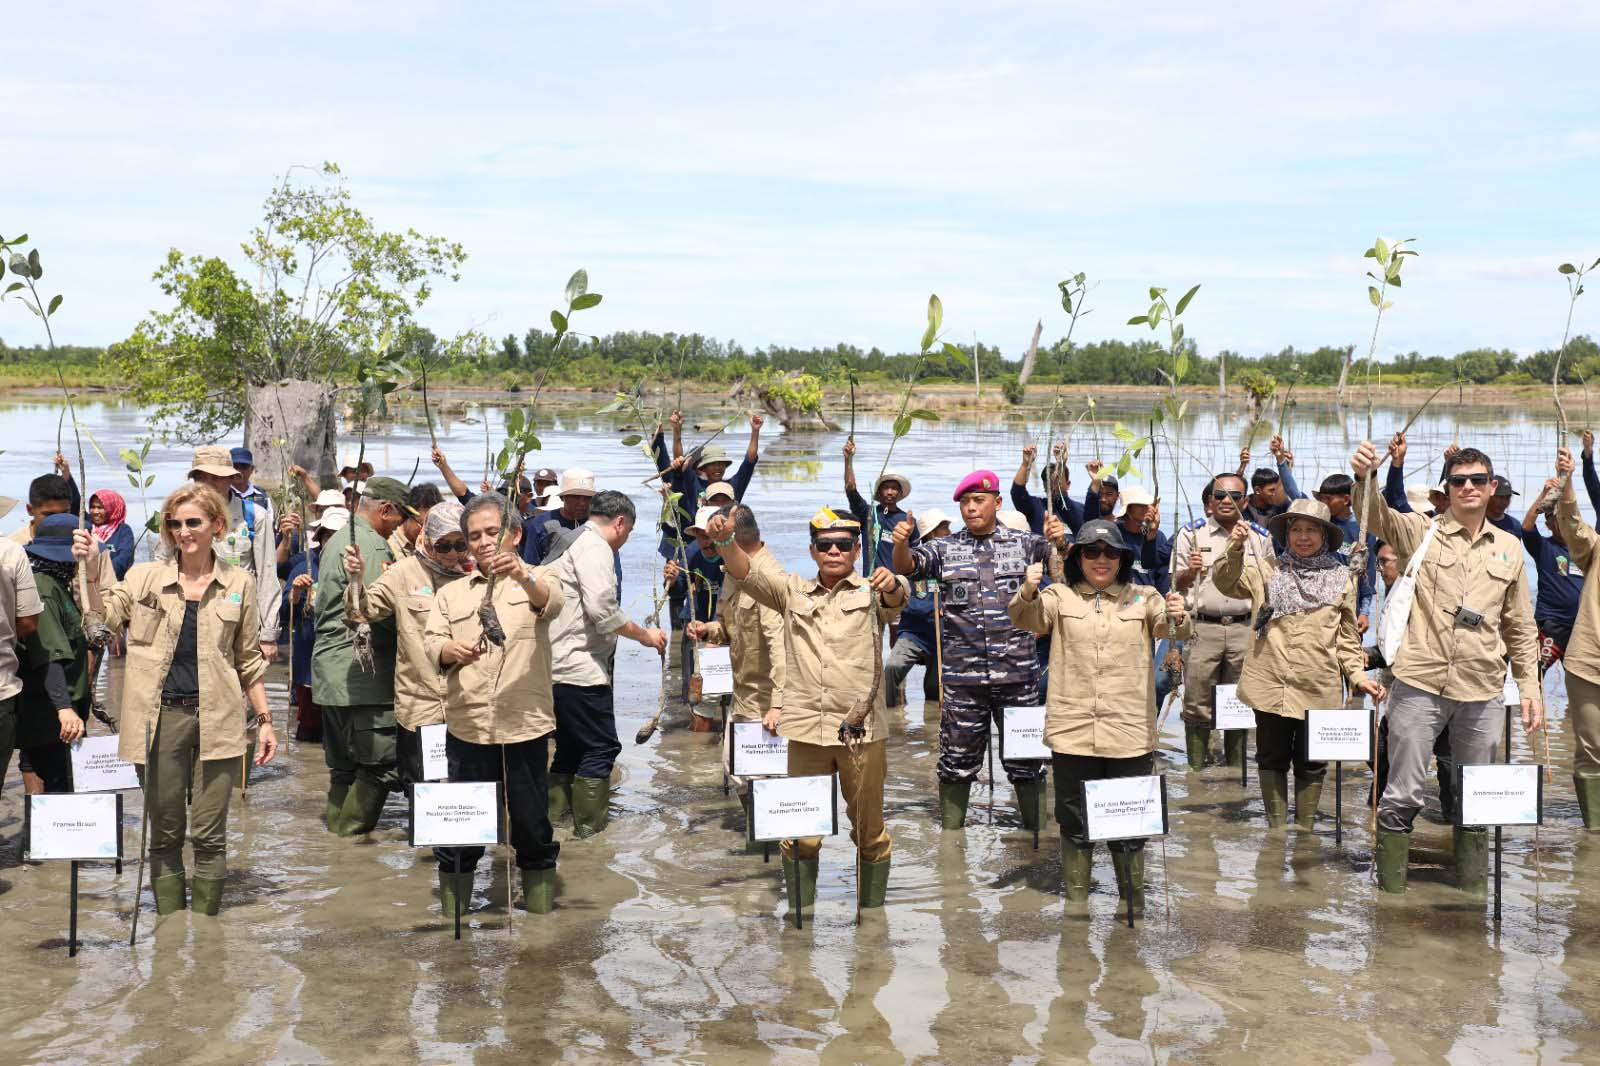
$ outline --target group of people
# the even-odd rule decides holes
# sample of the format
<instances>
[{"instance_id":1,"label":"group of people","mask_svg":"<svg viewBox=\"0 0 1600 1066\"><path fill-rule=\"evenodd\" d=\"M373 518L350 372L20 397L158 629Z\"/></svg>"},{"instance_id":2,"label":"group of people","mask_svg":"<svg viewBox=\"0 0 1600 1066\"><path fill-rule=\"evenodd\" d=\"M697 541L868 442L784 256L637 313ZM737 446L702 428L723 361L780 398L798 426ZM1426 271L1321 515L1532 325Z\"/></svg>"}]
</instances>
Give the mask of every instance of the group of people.
<instances>
[{"instance_id":1,"label":"group of people","mask_svg":"<svg viewBox=\"0 0 1600 1066\"><path fill-rule=\"evenodd\" d=\"M1404 488L1405 436L1389 441L1384 484L1378 449L1366 442L1307 499L1294 482L1292 453L1274 438L1275 468L1219 472L1202 490L1198 515L1167 538L1158 499L1091 462L1086 495L1074 500L1064 452L1049 457L1033 495L1033 445L1010 482L978 469L952 486L954 513L907 510L911 479L885 470L864 497L854 475L854 441L844 444L844 507L820 506L808 524L809 565L791 573L778 562L746 497L759 457L760 415L738 467L714 440L686 450L677 413L649 442L660 475L662 587L650 590L671 623L631 620L621 606L620 552L639 520L632 500L580 468L534 470L470 489L433 448L445 489L380 476L358 455L321 479L292 466L299 489L284 506L256 485L247 449L197 448L188 479L161 503L150 561L138 563L122 497L101 489L84 506L65 463L30 484L27 525L0 550L0 773L20 746L29 790L70 791L69 745L84 734L101 657L124 655L119 752L139 768L150 822L150 865L157 910L216 914L223 898L229 797L249 765L270 763L279 748L262 678L287 641L294 737L322 744L328 775L325 827L339 837L371 832L390 797L424 779L422 729L443 724L449 780L500 782L526 910L543 914L555 907L559 824L580 841L606 829L617 738L613 688L618 638L678 657L691 728L722 733L726 761L734 722L758 722L786 740L790 775L836 774L860 860L859 906L884 905L893 847L882 812L890 709L903 704L910 671L922 667L925 704L939 719L937 772L941 829L959 832L996 723L1008 707L1043 706L1049 760L1003 758L1023 827L1037 830L1049 820L1047 776L1053 776L1067 900L1088 899L1093 857L1083 782L1155 773L1161 712L1180 704L1190 771L1212 761L1216 686L1230 683L1255 714L1258 780L1269 827L1294 822L1313 827L1326 767L1305 757L1306 711L1371 704L1382 709L1376 865L1380 889L1404 891L1409 837L1435 756L1448 815L1450 767L1489 761L1501 737L1502 685L1510 665L1525 729L1542 727L1541 671L1563 661L1577 746L1574 777L1586 829L1600 828L1600 598L1583 580L1600 540L1578 512L1567 451L1519 526L1504 514L1515 489L1476 448L1447 450L1439 487L1413 497ZM481 847L435 849L443 910L469 906ZM820 837L781 843L792 909L814 902ZM1119 895L1135 914L1143 909L1143 839L1108 842ZM1484 831L1459 827L1454 841L1458 885L1483 891ZM732 695L702 694L698 648L728 647ZM1242 729L1222 737L1221 760L1242 766L1248 741ZM755 848L750 780L732 776L746 811L747 847ZM1600 494L1587 434L1581 471L1593 504ZM1374 640L1380 629L1402 634L1390 662ZM1537 565L1537 607L1523 572L1524 547Z\"/></svg>"}]
</instances>

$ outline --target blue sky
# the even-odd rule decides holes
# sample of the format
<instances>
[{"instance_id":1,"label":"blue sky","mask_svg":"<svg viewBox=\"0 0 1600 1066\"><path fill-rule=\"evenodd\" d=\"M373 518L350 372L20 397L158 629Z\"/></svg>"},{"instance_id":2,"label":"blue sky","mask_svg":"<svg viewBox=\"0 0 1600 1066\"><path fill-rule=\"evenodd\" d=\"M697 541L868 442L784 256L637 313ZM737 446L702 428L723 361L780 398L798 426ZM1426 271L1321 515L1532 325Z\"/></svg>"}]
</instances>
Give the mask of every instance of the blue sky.
<instances>
[{"instance_id":1,"label":"blue sky","mask_svg":"<svg viewBox=\"0 0 1600 1066\"><path fill-rule=\"evenodd\" d=\"M10 11L8 61L0 76L1 234L27 230L44 251L47 290L65 292L59 336L93 344L121 339L162 298L148 279L168 248L234 257L275 177L291 165L338 161L360 205L385 226L447 235L468 247L462 282L442 288L421 318L442 335L474 326L496 336L544 321L568 272L582 264L607 301L584 328L698 331L743 342L914 347L929 291L941 294L951 335L1019 353L1040 316L1050 339L1065 330L1054 283L1080 269L1096 284L1080 337L1133 336L1147 285L1205 286L1186 318L1204 352L1364 342L1371 325L1360 253L1376 234L1418 237L1420 252L1385 329L1383 351L1446 352L1484 345L1528 351L1558 343L1567 297L1554 265L1600 251L1600 6L1426 1L1388 5L940 4L453 5L283 2L267 5L78 5ZM39 340L31 315L0 307L0 336L17 345ZM1579 307L1577 328L1600 332L1600 304Z\"/></svg>"}]
</instances>

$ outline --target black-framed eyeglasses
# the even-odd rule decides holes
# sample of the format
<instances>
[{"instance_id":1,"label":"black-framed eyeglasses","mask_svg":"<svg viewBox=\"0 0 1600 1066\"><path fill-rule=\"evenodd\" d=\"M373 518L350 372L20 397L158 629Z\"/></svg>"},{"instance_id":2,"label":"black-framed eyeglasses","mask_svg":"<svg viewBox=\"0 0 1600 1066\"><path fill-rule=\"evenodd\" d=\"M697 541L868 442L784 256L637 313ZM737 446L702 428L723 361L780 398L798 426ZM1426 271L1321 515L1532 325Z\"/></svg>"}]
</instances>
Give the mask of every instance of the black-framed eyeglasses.
<instances>
[{"instance_id":1,"label":"black-framed eyeglasses","mask_svg":"<svg viewBox=\"0 0 1600 1066\"><path fill-rule=\"evenodd\" d=\"M458 540L434 542L434 550L441 554L464 554L470 550L465 540Z\"/></svg>"},{"instance_id":2,"label":"black-framed eyeglasses","mask_svg":"<svg viewBox=\"0 0 1600 1066\"><path fill-rule=\"evenodd\" d=\"M190 517L185 519L172 518L165 521L165 528L170 531L176 531L183 528L197 530L207 525L208 519L201 517Z\"/></svg>"},{"instance_id":3,"label":"black-framed eyeglasses","mask_svg":"<svg viewBox=\"0 0 1600 1066\"><path fill-rule=\"evenodd\" d=\"M818 554L828 554L832 553L847 554L855 549L856 543L855 539L848 537L827 537L814 540L813 545Z\"/></svg>"},{"instance_id":4,"label":"black-framed eyeglasses","mask_svg":"<svg viewBox=\"0 0 1600 1066\"><path fill-rule=\"evenodd\" d=\"M1247 496L1246 492L1238 490L1213 490L1212 497L1215 501L1232 500L1236 502L1241 501Z\"/></svg>"},{"instance_id":5,"label":"black-framed eyeglasses","mask_svg":"<svg viewBox=\"0 0 1600 1066\"><path fill-rule=\"evenodd\" d=\"M1111 546L1102 544L1081 545L1077 550L1080 558L1088 560L1098 560L1102 558L1119 556L1121 553Z\"/></svg>"},{"instance_id":6,"label":"black-framed eyeglasses","mask_svg":"<svg viewBox=\"0 0 1600 1066\"><path fill-rule=\"evenodd\" d=\"M1451 474L1447 476L1446 481L1452 487L1459 488L1464 486L1470 482L1473 486L1481 488L1487 486L1491 479L1491 475L1484 473L1474 473L1470 474Z\"/></svg>"}]
</instances>

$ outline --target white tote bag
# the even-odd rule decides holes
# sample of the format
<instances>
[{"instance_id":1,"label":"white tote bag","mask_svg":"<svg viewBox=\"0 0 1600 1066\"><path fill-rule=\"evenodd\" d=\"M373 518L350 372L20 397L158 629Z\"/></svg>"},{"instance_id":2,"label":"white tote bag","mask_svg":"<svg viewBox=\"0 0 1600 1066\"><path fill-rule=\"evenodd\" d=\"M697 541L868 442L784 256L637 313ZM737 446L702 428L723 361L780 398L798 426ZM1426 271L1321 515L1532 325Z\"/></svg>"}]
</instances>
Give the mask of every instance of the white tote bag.
<instances>
[{"instance_id":1,"label":"white tote bag","mask_svg":"<svg viewBox=\"0 0 1600 1066\"><path fill-rule=\"evenodd\" d=\"M1404 637L1413 603L1416 577L1437 530L1437 519L1430 522L1418 549L1412 556L1403 574L1389 591L1379 627L1379 648L1385 661L1392 669Z\"/></svg>"}]
</instances>

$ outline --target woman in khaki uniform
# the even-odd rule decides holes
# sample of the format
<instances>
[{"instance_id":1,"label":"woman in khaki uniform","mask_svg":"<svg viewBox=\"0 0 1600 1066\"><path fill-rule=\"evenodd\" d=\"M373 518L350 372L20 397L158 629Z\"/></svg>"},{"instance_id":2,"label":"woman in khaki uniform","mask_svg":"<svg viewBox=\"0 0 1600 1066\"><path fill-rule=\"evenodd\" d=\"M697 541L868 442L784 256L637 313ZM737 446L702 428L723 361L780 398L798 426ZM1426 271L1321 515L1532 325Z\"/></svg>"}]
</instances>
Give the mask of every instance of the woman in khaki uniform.
<instances>
[{"instance_id":1,"label":"woman in khaki uniform","mask_svg":"<svg viewBox=\"0 0 1600 1066\"><path fill-rule=\"evenodd\" d=\"M1278 827L1287 821L1289 768L1294 768L1296 823L1307 831L1313 827L1327 764L1305 760L1303 736L1307 708L1345 707L1346 687L1381 700L1383 687L1366 677L1356 618L1357 586L1346 560L1334 554L1342 544L1343 532L1331 521L1329 509L1319 501L1301 499L1268 522L1274 542L1285 544L1285 550L1263 562L1246 563L1242 530L1237 527L1212 577L1221 593L1250 600L1256 625L1237 689L1241 700L1256 711L1258 777L1269 827Z\"/></svg>"},{"instance_id":2,"label":"woman in khaki uniform","mask_svg":"<svg viewBox=\"0 0 1600 1066\"><path fill-rule=\"evenodd\" d=\"M259 648L254 575L219 560L212 543L227 530L228 514L221 496L206 486L190 482L169 495L161 510L161 536L170 558L134 565L122 582L102 591L98 579L89 579L89 600L113 630L129 627L118 754L140 766L150 824L149 860L158 915L183 908L187 885L182 854L186 822L195 860L191 909L207 915L218 914L226 871L226 827L229 800L253 729L259 729L254 765L270 763L277 747L263 681L266 665ZM97 550L89 532L78 532L73 551L81 562Z\"/></svg>"},{"instance_id":3,"label":"woman in khaki uniform","mask_svg":"<svg viewBox=\"0 0 1600 1066\"><path fill-rule=\"evenodd\" d=\"M1087 900L1094 845L1088 840L1081 788L1084 781L1152 774L1157 739L1154 694L1153 643L1157 638L1187 639L1193 630L1179 593L1163 598L1155 588L1131 584L1134 554L1111 521L1093 520L1082 524L1069 548L1061 530L1056 545L1066 553L1063 582L1040 589L1044 565L1031 564L1007 611L1015 624L1052 640L1044 740L1053 753L1057 822L1061 826L1065 891L1070 902ZM1121 899L1130 900L1135 915L1143 912L1143 839L1109 842Z\"/></svg>"}]
</instances>

